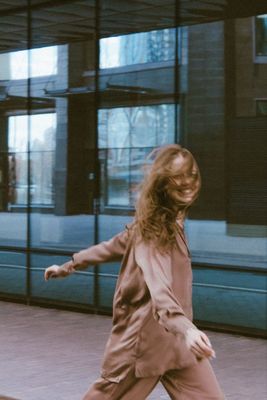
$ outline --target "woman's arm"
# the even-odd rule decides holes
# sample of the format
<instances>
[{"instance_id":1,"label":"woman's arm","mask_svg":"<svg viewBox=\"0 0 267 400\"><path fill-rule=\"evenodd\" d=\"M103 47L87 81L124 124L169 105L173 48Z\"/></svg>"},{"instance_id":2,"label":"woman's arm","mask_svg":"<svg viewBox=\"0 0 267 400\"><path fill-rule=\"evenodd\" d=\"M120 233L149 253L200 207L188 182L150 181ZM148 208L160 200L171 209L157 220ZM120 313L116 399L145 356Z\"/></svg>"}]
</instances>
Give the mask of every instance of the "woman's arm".
<instances>
[{"instance_id":1,"label":"woman's arm","mask_svg":"<svg viewBox=\"0 0 267 400\"><path fill-rule=\"evenodd\" d=\"M125 251L128 238L128 227L123 231L116 235L108 241L104 241L96 245L90 247L79 252L73 254L72 258L74 269L85 268L89 265L99 264L104 262L121 261Z\"/></svg>"},{"instance_id":2,"label":"woman's arm","mask_svg":"<svg viewBox=\"0 0 267 400\"><path fill-rule=\"evenodd\" d=\"M189 328L193 328L197 329L193 323L186 317L181 305L178 301L172 289L172 275L171 256L167 253L162 254L158 251L153 244L147 244L140 241L135 247L135 252L136 262L143 272L144 278L149 290L153 307L153 312L155 319L169 331L175 334L184 333Z\"/></svg>"},{"instance_id":3,"label":"woman's arm","mask_svg":"<svg viewBox=\"0 0 267 400\"><path fill-rule=\"evenodd\" d=\"M77 270L86 268L90 265L100 264L105 262L120 261L124 254L126 248L129 232L127 226L124 231L116 235L108 241L104 241L96 245L90 246L90 247L79 252L73 254L72 260L68 261L60 266L56 265L53 265L45 270L45 280L52 278L65 277L73 273Z\"/></svg>"},{"instance_id":4,"label":"woman's arm","mask_svg":"<svg viewBox=\"0 0 267 400\"><path fill-rule=\"evenodd\" d=\"M168 253L163 254L158 251L153 244L146 244L140 241L135 248L135 252L136 262L143 272L144 278L150 293L153 307L153 313L155 318L166 330L176 334L180 334L184 335L187 347L198 357L208 357L215 356L214 351L206 334L198 329L185 315L181 305L174 294L172 287L172 273L171 258Z\"/></svg>"}]
</instances>

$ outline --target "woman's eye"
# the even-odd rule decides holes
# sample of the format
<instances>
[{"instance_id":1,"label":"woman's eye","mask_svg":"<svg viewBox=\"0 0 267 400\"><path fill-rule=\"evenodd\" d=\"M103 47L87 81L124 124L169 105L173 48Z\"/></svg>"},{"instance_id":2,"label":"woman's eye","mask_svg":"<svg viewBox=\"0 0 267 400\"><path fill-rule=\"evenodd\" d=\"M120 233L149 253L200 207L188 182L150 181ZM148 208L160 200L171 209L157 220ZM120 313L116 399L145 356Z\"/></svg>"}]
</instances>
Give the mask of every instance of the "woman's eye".
<instances>
[{"instance_id":1,"label":"woman's eye","mask_svg":"<svg viewBox=\"0 0 267 400\"><path fill-rule=\"evenodd\" d=\"M198 175L197 171L193 171L191 172L190 172L183 174L173 176L173 179L176 180L180 180L184 178L191 178L195 179L199 176Z\"/></svg>"}]
</instances>

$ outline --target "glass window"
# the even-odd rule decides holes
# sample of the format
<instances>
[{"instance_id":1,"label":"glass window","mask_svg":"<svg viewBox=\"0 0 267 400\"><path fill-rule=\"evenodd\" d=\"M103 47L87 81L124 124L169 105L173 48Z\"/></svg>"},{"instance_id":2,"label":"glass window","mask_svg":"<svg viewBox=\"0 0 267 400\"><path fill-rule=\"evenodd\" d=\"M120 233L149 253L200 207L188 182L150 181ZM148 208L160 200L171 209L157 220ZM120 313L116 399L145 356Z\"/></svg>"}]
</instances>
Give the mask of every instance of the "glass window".
<instances>
[{"instance_id":1,"label":"glass window","mask_svg":"<svg viewBox=\"0 0 267 400\"><path fill-rule=\"evenodd\" d=\"M133 206L136 196L136 190L135 190L142 178L142 168L145 159L149 152L154 148L174 141L175 105L171 104L154 105L135 107L126 107L106 109L99 110L99 147L103 149L100 153L102 177L102 193L104 201L104 206L118 207L121 206Z\"/></svg>"},{"instance_id":2,"label":"glass window","mask_svg":"<svg viewBox=\"0 0 267 400\"><path fill-rule=\"evenodd\" d=\"M267 56L267 14L262 14L264 15L257 16L255 19L255 28L256 30L255 35L256 43L255 48L256 52L256 56Z\"/></svg>"},{"instance_id":3,"label":"glass window","mask_svg":"<svg viewBox=\"0 0 267 400\"><path fill-rule=\"evenodd\" d=\"M175 56L175 39L176 29L164 29L153 31L106 38L100 40L100 68L108 68L128 65L163 61L174 60Z\"/></svg>"},{"instance_id":4,"label":"glass window","mask_svg":"<svg viewBox=\"0 0 267 400\"><path fill-rule=\"evenodd\" d=\"M264 99L260 100L256 100L256 115L259 116L267 116L267 99Z\"/></svg>"},{"instance_id":5,"label":"glass window","mask_svg":"<svg viewBox=\"0 0 267 400\"><path fill-rule=\"evenodd\" d=\"M24 252L10 251L6 251L0 250L0 293L5 293L22 295L26 295L26 256ZM5 235L7 230L5 224L0 224L0 236ZM18 220L17 218L16 225L17 229L19 230L21 226L22 219ZM1 240L1 246L3 243L2 238ZM12 221L8 221L9 224ZM9 233L11 230L9 227Z\"/></svg>"},{"instance_id":6,"label":"glass window","mask_svg":"<svg viewBox=\"0 0 267 400\"><path fill-rule=\"evenodd\" d=\"M99 110L99 148L114 148L137 147L152 147L174 142L175 105L171 104L161 104L159 105L154 105L135 107L125 107L105 109Z\"/></svg>"},{"instance_id":7,"label":"glass window","mask_svg":"<svg viewBox=\"0 0 267 400\"><path fill-rule=\"evenodd\" d=\"M53 205L53 179L54 163L55 141L56 117L56 113L48 113L46 114L38 114L28 117L27 115L13 116L9 117L8 136L9 162L9 203L12 205L25 205L27 202L27 186L28 182L27 169L27 154L28 132L30 126L31 173L31 183L30 187L31 203L36 204Z\"/></svg>"},{"instance_id":8,"label":"glass window","mask_svg":"<svg viewBox=\"0 0 267 400\"><path fill-rule=\"evenodd\" d=\"M0 59L1 65L5 62L5 67L0 73L0 79L9 79L14 80L31 78L57 74L57 56L58 50L57 46L52 46L48 47L44 47L30 50L25 50L1 54ZM30 61L30 71L29 68L29 59Z\"/></svg>"}]
</instances>

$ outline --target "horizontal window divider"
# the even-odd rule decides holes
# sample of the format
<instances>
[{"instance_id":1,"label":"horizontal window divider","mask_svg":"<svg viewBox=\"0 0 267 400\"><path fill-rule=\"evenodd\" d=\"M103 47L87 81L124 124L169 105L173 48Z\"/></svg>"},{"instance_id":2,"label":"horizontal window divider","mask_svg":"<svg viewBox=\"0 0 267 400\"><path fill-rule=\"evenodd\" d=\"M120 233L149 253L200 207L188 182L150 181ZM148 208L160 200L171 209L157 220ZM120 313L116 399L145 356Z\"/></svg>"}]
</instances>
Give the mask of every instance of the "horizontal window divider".
<instances>
[{"instance_id":1,"label":"horizontal window divider","mask_svg":"<svg viewBox=\"0 0 267 400\"><path fill-rule=\"evenodd\" d=\"M93 271L86 271L88 270L84 271L79 270L75 271L75 274L83 275L87 275L94 276L95 274L95 272ZM33 267L29 269L32 271L45 271L43 270L47 268L48 267L42 267L44 268L38 267ZM91 266L88 268L92 268L95 266Z\"/></svg>"},{"instance_id":2,"label":"horizontal window divider","mask_svg":"<svg viewBox=\"0 0 267 400\"><path fill-rule=\"evenodd\" d=\"M160 69L175 68L175 59L171 59L173 60L166 60L154 62L148 62L132 64L128 64L119 66L109 67L100 68L99 73L100 77L108 75L117 75L135 72L140 72ZM88 77L94 77L96 72L92 70L88 70L83 73L83 77L87 78Z\"/></svg>"},{"instance_id":3,"label":"horizontal window divider","mask_svg":"<svg viewBox=\"0 0 267 400\"><path fill-rule=\"evenodd\" d=\"M0 268L4 267L2 268L15 269L21 269L26 270L26 265L22 266L24 265L7 264L9 265L5 264L0 264Z\"/></svg>"},{"instance_id":4,"label":"horizontal window divider","mask_svg":"<svg viewBox=\"0 0 267 400\"><path fill-rule=\"evenodd\" d=\"M253 289L233 286L218 285L214 284L199 283L195 282L197 283L193 283L193 286L199 287L212 288L228 290L233 290L237 291L250 292L260 294L267 294L267 290L257 289L251 288Z\"/></svg>"},{"instance_id":5,"label":"horizontal window divider","mask_svg":"<svg viewBox=\"0 0 267 400\"><path fill-rule=\"evenodd\" d=\"M21 269L26 270L26 266L21 265L9 264L0 264L0 268L2 267L10 269ZM77 270L75 273L75 274L88 275L94 276L95 274L95 272L91 271L85 271ZM46 267L32 267L31 266L30 271L41 271L43 272ZM94 267L93 265L92 267ZM117 276L116 277L117 279Z\"/></svg>"},{"instance_id":6,"label":"horizontal window divider","mask_svg":"<svg viewBox=\"0 0 267 400\"><path fill-rule=\"evenodd\" d=\"M249 272L261 274L267 274L267 268L263 267L244 266L228 265L230 264L225 265L217 264L213 264L201 263L193 262L192 264L192 268L195 269L205 269L220 270L224 270L236 272L242 272L244 273Z\"/></svg>"},{"instance_id":7,"label":"horizontal window divider","mask_svg":"<svg viewBox=\"0 0 267 400\"><path fill-rule=\"evenodd\" d=\"M0 251L3 251L21 253L43 254L45 255L49 254L54 255L70 256L70 257L76 252L80 250L67 251L69 250L52 249L32 248L28 249L24 247L10 246L0 246Z\"/></svg>"},{"instance_id":8,"label":"horizontal window divider","mask_svg":"<svg viewBox=\"0 0 267 400\"><path fill-rule=\"evenodd\" d=\"M98 277L104 277L117 279L118 277L118 275L117 274L113 274L105 273L98 272Z\"/></svg>"}]
</instances>

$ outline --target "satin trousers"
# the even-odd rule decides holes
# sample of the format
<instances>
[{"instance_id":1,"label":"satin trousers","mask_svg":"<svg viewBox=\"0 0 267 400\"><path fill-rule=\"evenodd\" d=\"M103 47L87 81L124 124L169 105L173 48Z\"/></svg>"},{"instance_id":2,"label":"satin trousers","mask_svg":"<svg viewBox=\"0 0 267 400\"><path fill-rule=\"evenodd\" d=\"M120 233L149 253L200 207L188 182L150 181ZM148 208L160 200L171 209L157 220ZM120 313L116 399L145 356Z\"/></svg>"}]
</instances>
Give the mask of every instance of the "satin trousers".
<instances>
[{"instance_id":1,"label":"satin trousers","mask_svg":"<svg viewBox=\"0 0 267 400\"><path fill-rule=\"evenodd\" d=\"M83 400L145 400L152 391L158 382L161 382L172 400L226 400L219 385L210 363L207 359L201 359L198 364L191 367L178 370L172 370L168 371L162 376L139 378L136 377L133 368L124 379L117 383L111 382L105 378L101 378L96 381L84 396Z\"/></svg>"}]
</instances>

